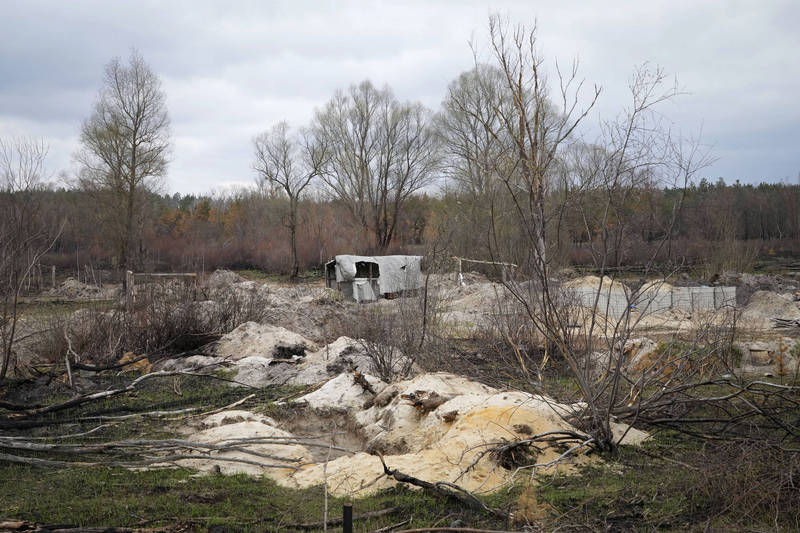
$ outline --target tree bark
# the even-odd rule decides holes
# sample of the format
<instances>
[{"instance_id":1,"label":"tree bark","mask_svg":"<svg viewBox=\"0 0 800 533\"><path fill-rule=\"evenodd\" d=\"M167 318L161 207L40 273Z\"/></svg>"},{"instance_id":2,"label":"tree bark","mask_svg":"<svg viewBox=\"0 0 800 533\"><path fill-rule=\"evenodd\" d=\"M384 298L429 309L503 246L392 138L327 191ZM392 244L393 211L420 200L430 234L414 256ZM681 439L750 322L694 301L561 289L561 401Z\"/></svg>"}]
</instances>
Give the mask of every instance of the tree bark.
<instances>
[{"instance_id":1,"label":"tree bark","mask_svg":"<svg viewBox=\"0 0 800 533\"><path fill-rule=\"evenodd\" d=\"M296 231L297 229L297 199L293 197L290 197L290 223L291 257L292 264L290 278L294 280L298 278L299 274L299 265L297 251Z\"/></svg>"}]
</instances>

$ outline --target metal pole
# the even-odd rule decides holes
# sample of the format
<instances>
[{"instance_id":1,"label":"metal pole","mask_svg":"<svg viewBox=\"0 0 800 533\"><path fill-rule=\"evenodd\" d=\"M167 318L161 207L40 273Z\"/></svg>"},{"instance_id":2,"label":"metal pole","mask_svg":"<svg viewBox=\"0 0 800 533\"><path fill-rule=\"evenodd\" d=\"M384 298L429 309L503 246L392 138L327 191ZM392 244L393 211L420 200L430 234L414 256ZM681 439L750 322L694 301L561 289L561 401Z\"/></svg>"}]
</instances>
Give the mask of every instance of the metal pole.
<instances>
[{"instance_id":1,"label":"metal pole","mask_svg":"<svg viewBox=\"0 0 800 533\"><path fill-rule=\"evenodd\" d=\"M343 533L353 533L353 517L352 513L353 509L351 503L344 503L343 506Z\"/></svg>"}]
</instances>

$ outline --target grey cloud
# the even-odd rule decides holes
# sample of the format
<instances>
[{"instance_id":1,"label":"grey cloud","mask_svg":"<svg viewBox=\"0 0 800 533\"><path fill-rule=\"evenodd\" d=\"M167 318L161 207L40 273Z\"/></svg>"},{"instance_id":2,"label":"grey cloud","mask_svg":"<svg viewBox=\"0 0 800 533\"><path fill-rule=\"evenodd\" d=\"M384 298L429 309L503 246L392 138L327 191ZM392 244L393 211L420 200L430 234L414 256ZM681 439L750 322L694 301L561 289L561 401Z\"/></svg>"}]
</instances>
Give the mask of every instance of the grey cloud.
<instances>
[{"instance_id":1,"label":"grey cloud","mask_svg":"<svg viewBox=\"0 0 800 533\"><path fill-rule=\"evenodd\" d=\"M315 108L329 99L334 90L368 78L378 85L388 83L401 99L418 100L437 108L450 81L473 63L468 41L474 37L482 57L486 56L486 20L491 8L508 13L509 20L529 23L538 18L540 43L549 65L556 56L563 62L579 56L585 81L605 87L595 120L614 116L627 101L626 82L634 66L648 60L665 67L690 93L664 109L679 131L692 135L703 128L705 141L714 145L719 160L707 173L745 181L796 176L800 161L795 146L800 145L800 108L793 100L800 91L800 62L794 58L800 37L793 25L800 17L800 6L790 0L759 3L722 1L681 3L664 0L645 2L553 2L504 1L491 4L473 1L391 3L387 2L185 2L9 1L2 3L0 62L0 135L25 133L45 136L52 144L49 165L56 170L69 167L81 121L87 115L102 79L103 67L113 56L126 56L136 46L164 82L175 140L167 188L184 192L203 192L222 182L250 182L251 137L283 118L298 126L310 119Z\"/></svg>"}]
</instances>

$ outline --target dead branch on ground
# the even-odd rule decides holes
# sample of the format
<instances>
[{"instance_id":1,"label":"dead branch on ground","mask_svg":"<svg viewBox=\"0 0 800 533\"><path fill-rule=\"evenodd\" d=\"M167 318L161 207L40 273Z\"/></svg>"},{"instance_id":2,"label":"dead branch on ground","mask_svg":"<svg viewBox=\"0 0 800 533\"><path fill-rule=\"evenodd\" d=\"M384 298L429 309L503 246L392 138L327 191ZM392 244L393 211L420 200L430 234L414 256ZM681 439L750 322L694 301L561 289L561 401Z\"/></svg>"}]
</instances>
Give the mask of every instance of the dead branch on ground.
<instances>
[{"instance_id":1,"label":"dead branch on ground","mask_svg":"<svg viewBox=\"0 0 800 533\"><path fill-rule=\"evenodd\" d=\"M413 515L405 520L395 524L391 524L382 528L377 529L370 532L371 533L384 533L396 530L398 528L411 523L413 519Z\"/></svg>"},{"instance_id":2,"label":"dead branch on ground","mask_svg":"<svg viewBox=\"0 0 800 533\"><path fill-rule=\"evenodd\" d=\"M463 527L432 527L430 528L422 528L402 530L397 531L394 533L426 533L430 532L455 533L513 533L513 532L502 530L493 530Z\"/></svg>"},{"instance_id":3,"label":"dead branch on ground","mask_svg":"<svg viewBox=\"0 0 800 533\"><path fill-rule=\"evenodd\" d=\"M343 518L339 518L331 518L326 521L322 521L309 523L304 523L282 524L281 529L315 530L322 529L325 525L330 526L342 525ZM391 514L396 512L400 509L397 507L392 507L380 510L368 512L353 516L353 520L359 520L379 517Z\"/></svg>"},{"instance_id":4,"label":"dead branch on ground","mask_svg":"<svg viewBox=\"0 0 800 533\"><path fill-rule=\"evenodd\" d=\"M493 530L463 527L431 527L429 528L422 528L402 530L397 531L394 533L426 533L430 532L455 533L514 533L510 531L500 530Z\"/></svg>"},{"instance_id":5,"label":"dead branch on ground","mask_svg":"<svg viewBox=\"0 0 800 533\"><path fill-rule=\"evenodd\" d=\"M541 451L537 444L546 444L547 446L562 445L569 443L582 443L577 447L573 446L568 449L570 453L592 443L593 439L585 435L569 431L550 431L538 434L526 439L510 441L504 440L488 442L465 449L462 453L461 459L468 453L478 448L486 448L478 453L471 463L456 477L456 482L470 471L487 455L495 457L500 465L507 469L516 468L520 461L509 460L509 455L520 449L533 447L537 453ZM521 464L521 468L530 468L544 466L540 464ZM524 458L530 456L530 452L526 450L523 454ZM557 460L563 459L569 455L562 454Z\"/></svg>"},{"instance_id":6,"label":"dead branch on ground","mask_svg":"<svg viewBox=\"0 0 800 533\"><path fill-rule=\"evenodd\" d=\"M88 527L59 524L48 525L44 524L39 524L26 521L4 521L0 523L0 531L16 531L58 533L158 533L172 531L171 527L149 528L109 527Z\"/></svg>"},{"instance_id":7,"label":"dead branch on ground","mask_svg":"<svg viewBox=\"0 0 800 533\"><path fill-rule=\"evenodd\" d=\"M499 518L506 519L507 514L497 509L490 508L470 492L453 483L443 481L429 482L406 474L395 469L390 469L386 464L382 455L378 453L385 474L399 482L416 486L442 497L453 499L465 506L472 509L488 513Z\"/></svg>"},{"instance_id":8,"label":"dead branch on ground","mask_svg":"<svg viewBox=\"0 0 800 533\"><path fill-rule=\"evenodd\" d=\"M19 413L10 415L8 418L15 419L26 419L35 416L61 411L82 405L89 402L105 399L122 394L135 391L140 384L149 379L179 375L194 376L200 376L230 382L240 383L233 380L212 375L195 372L179 371L161 371L143 375L133 380L130 384L125 387L98 392L74 397L66 401L37 408L22 410Z\"/></svg>"}]
</instances>

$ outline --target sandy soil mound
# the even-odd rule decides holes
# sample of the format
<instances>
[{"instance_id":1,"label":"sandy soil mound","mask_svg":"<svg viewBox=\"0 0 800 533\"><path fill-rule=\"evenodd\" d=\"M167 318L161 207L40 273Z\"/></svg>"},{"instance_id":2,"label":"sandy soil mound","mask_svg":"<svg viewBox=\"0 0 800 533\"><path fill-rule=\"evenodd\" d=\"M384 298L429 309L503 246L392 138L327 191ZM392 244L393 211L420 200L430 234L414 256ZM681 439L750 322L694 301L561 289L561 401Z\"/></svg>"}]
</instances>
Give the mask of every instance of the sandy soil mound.
<instances>
[{"instance_id":1,"label":"sandy soil mound","mask_svg":"<svg viewBox=\"0 0 800 533\"><path fill-rule=\"evenodd\" d=\"M304 405L312 405L321 413L334 408L349 409L354 425L363 438L363 450L382 451L388 466L425 480L455 482L471 491L491 491L506 482L516 469L516 464L498 464L497 458L483 451L514 438L525 438L548 431L575 431L556 414L570 408L546 399L519 392L500 391L455 375L442 373L428 374L387 386L375 378L367 377L377 394L368 393L353 383L353 375L343 373L319 389L297 400ZM323 464L319 462L300 466L298 470L232 463L219 466L225 472L241 471L264 474L291 488L319 485L326 478L332 493L338 495L366 495L391 485L395 482L385 477L378 456L354 449L354 454L343 455ZM205 442L229 442L236 437L269 435L286 436L272 421L237 411L235 415L220 413L213 416L233 423L193 432L188 439ZM272 447L257 449L278 456L299 458L298 464L313 455L306 447L289 442L289 450ZM528 463L544 464L558 457L564 451L556 447L543 447L536 457L527 458ZM217 452L213 452L207 461L192 463L197 469L212 470ZM647 435L632 429L626 436L626 442L637 442ZM560 467L587 460L581 453ZM222 452L223 457L239 458L238 451ZM371 396L372 406L364 408L361 400L368 402ZM620 426L614 429L621 435L625 428ZM206 419L204 427L216 423ZM542 466L544 472L553 470Z\"/></svg>"},{"instance_id":2,"label":"sandy soil mound","mask_svg":"<svg viewBox=\"0 0 800 533\"><path fill-rule=\"evenodd\" d=\"M268 324L260 324L253 322L246 322L222 337L215 346L215 352L217 356L236 361L248 357L259 357L273 359L285 359L289 360L304 357L307 351L315 351L319 348L311 341L298 334L281 327Z\"/></svg>"},{"instance_id":3,"label":"sandy soil mound","mask_svg":"<svg viewBox=\"0 0 800 533\"><path fill-rule=\"evenodd\" d=\"M512 300L511 293L500 283L475 281L464 286L451 285L443 293L446 309L443 315L443 320L448 323L462 327L467 326L478 326L490 324L494 314Z\"/></svg>"},{"instance_id":4,"label":"sandy soil mound","mask_svg":"<svg viewBox=\"0 0 800 533\"><path fill-rule=\"evenodd\" d=\"M308 448L291 442L293 435L276 427L276 422L268 417L262 417L246 411L237 411L217 413L206 418L199 424L204 429L190 434L189 440L222 446L229 445L240 449L218 453L212 451L207 459L192 459L177 461L183 466L207 472L219 472L224 474L245 473L253 475L266 475L279 481L301 465L313 461ZM263 439L258 443L242 443L242 439Z\"/></svg>"},{"instance_id":5,"label":"sandy soil mound","mask_svg":"<svg viewBox=\"0 0 800 533\"><path fill-rule=\"evenodd\" d=\"M772 318L796 319L800 318L800 308L790 295L764 291L758 291L753 293L748 304L742 311L738 325L745 328L754 329L769 329L773 327Z\"/></svg>"},{"instance_id":6,"label":"sandy soil mound","mask_svg":"<svg viewBox=\"0 0 800 533\"><path fill-rule=\"evenodd\" d=\"M368 356L363 347L357 340L347 337L339 337L338 339L315 352L309 354L302 364L298 366L298 371L293 383L300 384L314 384L346 371L357 371L365 375L374 374L372 359Z\"/></svg>"},{"instance_id":7,"label":"sandy soil mound","mask_svg":"<svg viewBox=\"0 0 800 533\"><path fill-rule=\"evenodd\" d=\"M669 331L680 331L693 326L694 324L691 313L677 308L669 308L651 312L649 311L643 313L636 324L636 329L658 330Z\"/></svg>"},{"instance_id":8,"label":"sandy soil mound","mask_svg":"<svg viewBox=\"0 0 800 533\"><path fill-rule=\"evenodd\" d=\"M758 291L769 291L779 293L793 293L800 288L800 281L795 273L791 273L787 275L769 274L755 274L747 273L725 272L718 279L716 283L722 285L728 285L737 287L737 304L742 305L748 304L752 295Z\"/></svg>"},{"instance_id":9,"label":"sandy soil mound","mask_svg":"<svg viewBox=\"0 0 800 533\"><path fill-rule=\"evenodd\" d=\"M205 293L208 298L223 306L231 306L242 305L246 308L254 306L263 311L269 323L294 331L303 332L304 337L316 342L321 342L325 337L326 326L340 320L347 307L337 292L323 287L307 286L281 286L273 284L263 284L252 281L243 281L229 285L220 285L216 288L209 288Z\"/></svg>"},{"instance_id":10,"label":"sandy soil mound","mask_svg":"<svg viewBox=\"0 0 800 533\"><path fill-rule=\"evenodd\" d=\"M619 282L614 282L609 276L605 276L601 279L599 276L589 275L570 280L564 283L564 286L570 288L600 288L602 283L603 290L612 287L616 288L620 286Z\"/></svg>"},{"instance_id":11,"label":"sandy soil mound","mask_svg":"<svg viewBox=\"0 0 800 533\"><path fill-rule=\"evenodd\" d=\"M374 396L366 388L355 380L353 374L343 373L325 383L322 387L302 397L297 401L307 403L309 407L322 411L347 410L360 409ZM362 375L374 391L381 391L386 387L386 383L377 378L370 375Z\"/></svg>"},{"instance_id":12,"label":"sandy soil mound","mask_svg":"<svg viewBox=\"0 0 800 533\"><path fill-rule=\"evenodd\" d=\"M247 281L243 277L229 270L220 269L213 272L208 278L205 285L213 289L220 289L228 286Z\"/></svg>"},{"instance_id":13,"label":"sandy soil mound","mask_svg":"<svg viewBox=\"0 0 800 533\"><path fill-rule=\"evenodd\" d=\"M271 302L270 319L271 323L296 331L302 332L304 336L319 343L326 339L325 334L327 325L340 321L344 313L347 313L349 308L359 304L343 302L339 292L322 287L307 286L287 287L265 285L271 296Z\"/></svg>"},{"instance_id":14,"label":"sandy soil mound","mask_svg":"<svg viewBox=\"0 0 800 533\"><path fill-rule=\"evenodd\" d=\"M102 288L96 285L83 283L71 277L69 277L57 287L45 292L49 296L81 300L104 299L112 299L116 297L118 286L109 286Z\"/></svg>"},{"instance_id":15,"label":"sandy soil mound","mask_svg":"<svg viewBox=\"0 0 800 533\"><path fill-rule=\"evenodd\" d=\"M310 385L323 382L343 372L358 372L365 375L374 374L373 360L358 341L347 337L342 337L321 348L299 335L280 327L253 323L246 323L222 338L216 348L217 357L180 360L174 364L181 368L188 364L198 365L205 359L214 364L224 361L237 370L235 380L242 384L258 387L277 384ZM405 367L406 359L398 353L397 368ZM412 364L411 374L420 370Z\"/></svg>"}]
</instances>

